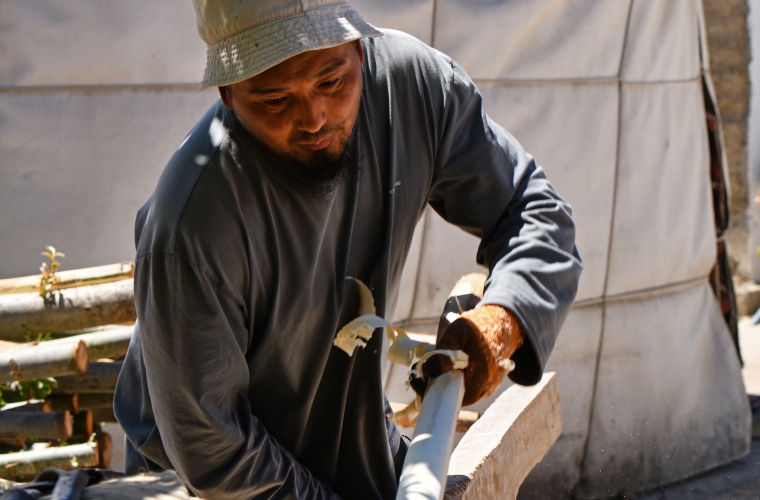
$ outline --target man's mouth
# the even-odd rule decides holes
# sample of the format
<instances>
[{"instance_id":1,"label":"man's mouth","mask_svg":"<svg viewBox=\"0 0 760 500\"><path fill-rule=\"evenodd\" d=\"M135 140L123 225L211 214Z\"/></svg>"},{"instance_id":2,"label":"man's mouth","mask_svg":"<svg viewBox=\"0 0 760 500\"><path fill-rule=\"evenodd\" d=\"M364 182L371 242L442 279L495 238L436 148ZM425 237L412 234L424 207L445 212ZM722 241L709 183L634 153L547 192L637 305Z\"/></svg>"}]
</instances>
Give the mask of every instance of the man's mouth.
<instances>
[{"instance_id":1,"label":"man's mouth","mask_svg":"<svg viewBox=\"0 0 760 500\"><path fill-rule=\"evenodd\" d=\"M312 150L319 150L327 147L330 143L333 137L334 133L331 133L327 135L313 140L303 141L299 143L302 146Z\"/></svg>"}]
</instances>

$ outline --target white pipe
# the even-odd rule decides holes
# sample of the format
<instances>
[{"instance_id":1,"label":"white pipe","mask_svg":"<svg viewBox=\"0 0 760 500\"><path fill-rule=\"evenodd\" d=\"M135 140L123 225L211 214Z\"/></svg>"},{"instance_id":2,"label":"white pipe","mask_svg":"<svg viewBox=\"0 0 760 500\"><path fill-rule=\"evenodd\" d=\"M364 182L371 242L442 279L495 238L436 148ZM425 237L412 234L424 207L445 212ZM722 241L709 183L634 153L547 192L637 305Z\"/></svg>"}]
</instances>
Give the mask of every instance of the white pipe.
<instances>
[{"instance_id":1,"label":"white pipe","mask_svg":"<svg viewBox=\"0 0 760 500\"><path fill-rule=\"evenodd\" d=\"M464 391L463 374L462 370L452 370L434 379L423 400L412 440L405 459L396 499L401 500L441 500L445 489L449 460L452 451L457 417L460 409Z\"/></svg>"}]
</instances>

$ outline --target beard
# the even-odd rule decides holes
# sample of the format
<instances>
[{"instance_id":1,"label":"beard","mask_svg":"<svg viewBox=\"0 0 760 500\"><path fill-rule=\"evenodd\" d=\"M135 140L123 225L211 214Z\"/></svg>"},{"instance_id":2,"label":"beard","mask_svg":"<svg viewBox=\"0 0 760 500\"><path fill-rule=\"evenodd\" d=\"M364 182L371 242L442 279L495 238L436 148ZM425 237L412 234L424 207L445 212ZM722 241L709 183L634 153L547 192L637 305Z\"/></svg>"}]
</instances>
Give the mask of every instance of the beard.
<instances>
[{"instance_id":1,"label":"beard","mask_svg":"<svg viewBox=\"0 0 760 500\"><path fill-rule=\"evenodd\" d=\"M337 128L320 132L316 134L306 134L293 139L292 143L311 140L318 141L319 136L324 136L334 133L337 144L335 148L326 148L311 152L305 157L286 156L280 160L284 168L284 176L287 183L297 192L309 201L317 203L331 200L339 186L351 179L358 168L358 163L353 152L355 130L346 135L341 126Z\"/></svg>"}]
</instances>

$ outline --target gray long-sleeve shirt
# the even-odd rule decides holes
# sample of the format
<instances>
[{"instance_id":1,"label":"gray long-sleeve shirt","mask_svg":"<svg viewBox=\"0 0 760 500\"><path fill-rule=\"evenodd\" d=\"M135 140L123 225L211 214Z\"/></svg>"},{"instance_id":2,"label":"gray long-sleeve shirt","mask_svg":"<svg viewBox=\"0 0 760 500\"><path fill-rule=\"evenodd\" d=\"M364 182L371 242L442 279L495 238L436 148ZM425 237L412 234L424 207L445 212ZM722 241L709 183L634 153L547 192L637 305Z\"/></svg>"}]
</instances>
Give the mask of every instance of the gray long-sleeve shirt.
<instances>
[{"instance_id":1,"label":"gray long-sleeve shirt","mask_svg":"<svg viewBox=\"0 0 760 500\"><path fill-rule=\"evenodd\" d=\"M538 381L575 294L581 266L575 247L570 208L556 193L541 170L513 137L486 116L480 95L468 76L451 59L403 33L387 31L384 37L361 40L365 52L363 93L349 155L358 170L328 201L312 202L295 191L280 166L219 102L195 126L169 162L152 197L138 213L135 286L138 326L117 385L114 408L131 446L149 468L174 469L200 496L211 499L272 498L306 498L389 499L395 496L395 478L383 407L381 376L382 336L377 334L351 357L332 345L336 332L358 313L358 292L347 276L359 278L372 288L379 316L392 317L402 270L417 222L428 203L448 221L481 238L476 260L491 270L483 303L499 304L513 311L522 323L527 340L515 355L513 381L530 384Z\"/></svg>"}]
</instances>

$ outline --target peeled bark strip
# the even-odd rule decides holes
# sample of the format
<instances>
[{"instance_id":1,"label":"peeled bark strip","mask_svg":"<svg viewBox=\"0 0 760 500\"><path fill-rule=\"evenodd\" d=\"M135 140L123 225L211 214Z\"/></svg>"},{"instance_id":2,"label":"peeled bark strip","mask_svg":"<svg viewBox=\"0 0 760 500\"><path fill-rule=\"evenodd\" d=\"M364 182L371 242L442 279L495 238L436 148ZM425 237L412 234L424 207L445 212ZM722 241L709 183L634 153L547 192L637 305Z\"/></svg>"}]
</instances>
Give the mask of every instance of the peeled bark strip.
<instances>
[{"instance_id":1,"label":"peeled bark strip","mask_svg":"<svg viewBox=\"0 0 760 500\"><path fill-rule=\"evenodd\" d=\"M103 331L83 334L56 340L53 342L74 342L78 340L84 341L90 352L90 359L94 361L101 359L113 359L125 357L134 329L134 325L126 326L113 326Z\"/></svg>"},{"instance_id":2,"label":"peeled bark strip","mask_svg":"<svg viewBox=\"0 0 760 500\"><path fill-rule=\"evenodd\" d=\"M34 293L0 295L0 339L23 341L27 333L34 335L41 333L71 331L118 323L134 323L136 319L133 288L134 280L128 279L109 283L92 285L54 291L47 300Z\"/></svg>"},{"instance_id":3,"label":"peeled bark strip","mask_svg":"<svg viewBox=\"0 0 760 500\"><path fill-rule=\"evenodd\" d=\"M0 454L0 478L11 479L30 477L47 468L54 468L66 470L85 467L96 467L99 463L97 443L80 444L20 452L16 453Z\"/></svg>"},{"instance_id":4,"label":"peeled bark strip","mask_svg":"<svg viewBox=\"0 0 760 500\"><path fill-rule=\"evenodd\" d=\"M37 412L8 411L0 413L0 437L7 438L33 437L43 440L65 440L72 436L73 428L73 421L71 415L67 412Z\"/></svg>"},{"instance_id":5,"label":"peeled bark strip","mask_svg":"<svg viewBox=\"0 0 760 500\"><path fill-rule=\"evenodd\" d=\"M89 360L89 351L84 341L78 340L73 342L60 343L56 341L43 342L38 344L29 344L13 349L0 350L0 383L5 383L13 381L24 381L50 377L56 377L81 373L87 371Z\"/></svg>"},{"instance_id":6,"label":"peeled bark strip","mask_svg":"<svg viewBox=\"0 0 760 500\"><path fill-rule=\"evenodd\" d=\"M128 279L134 277L134 263L127 262L101 266L57 272L58 282L51 285L50 290L56 290L80 286L106 283ZM41 276L39 275L30 276L0 280L0 294L25 293L39 293Z\"/></svg>"},{"instance_id":7,"label":"peeled bark strip","mask_svg":"<svg viewBox=\"0 0 760 500\"><path fill-rule=\"evenodd\" d=\"M114 393L116 382L123 362L116 362L101 361L90 363L87 372L80 375L67 376L56 378L58 384L57 388L53 389L53 394L75 394L98 393L103 394Z\"/></svg>"}]
</instances>

